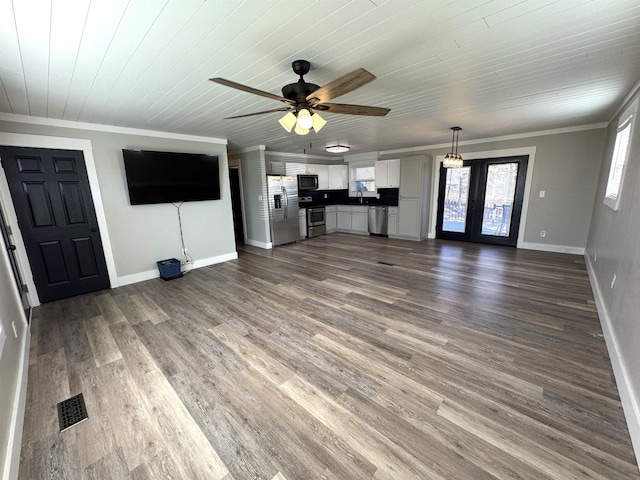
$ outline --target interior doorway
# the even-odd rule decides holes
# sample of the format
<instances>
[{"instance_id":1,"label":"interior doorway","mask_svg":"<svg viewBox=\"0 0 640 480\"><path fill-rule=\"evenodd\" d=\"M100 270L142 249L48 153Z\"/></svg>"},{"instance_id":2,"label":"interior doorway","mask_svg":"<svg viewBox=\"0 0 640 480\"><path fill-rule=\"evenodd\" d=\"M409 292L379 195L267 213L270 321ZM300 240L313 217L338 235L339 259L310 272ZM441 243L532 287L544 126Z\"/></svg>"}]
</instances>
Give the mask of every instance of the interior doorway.
<instances>
[{"instance_id":1,"label":"interior doorway","mask_svg":"<svg viewBox=\"0 0 640 480\"><path fill-rule=\"evenodd\" d=\"M244 242L244 225L242 209L242 197L240 177L239 172L239 168L235 167L229 168L230 186L235 237L236 243L243 244Z\"/></svg>"},{"instance_id":2,"label":"interior doorway","mask_svg":"<svg viewBox=\"0 0 640 480\"><path fill-rule=\"evenodd\" d=\"M436 231L437 238L516 246L518 240L520 220L522 211L528 160L528 155L501 158L479 159L471 161L465 161L463 167L458 169L447 169L440 165L440 171Z\"/></svg>"}]
</instances>

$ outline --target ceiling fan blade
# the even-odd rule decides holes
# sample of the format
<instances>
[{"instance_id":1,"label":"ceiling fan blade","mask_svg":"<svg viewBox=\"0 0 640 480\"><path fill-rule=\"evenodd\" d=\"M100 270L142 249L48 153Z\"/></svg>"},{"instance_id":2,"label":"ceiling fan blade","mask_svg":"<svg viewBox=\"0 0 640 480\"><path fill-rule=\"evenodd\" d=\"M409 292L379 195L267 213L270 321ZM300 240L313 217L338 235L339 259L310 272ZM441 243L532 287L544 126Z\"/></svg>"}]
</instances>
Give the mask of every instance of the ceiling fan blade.
<instances>
[{"instance_id":1,"label":"ceiling fan blade","mask_svg":"<svg viewBox=\"0 0 640 480\"><path fill-rule=\"evenodd\" d=\"M261 90L246 86L226 79L216 77L208 79L213 82L243 91L275 100L277 100L289 104L295 104L295 102L280 96Z\"/></svg>"},{"instance_id":2,"label":"ceiling fan blade","mask_svg":"<svg viewBox=\"0 0 640 480\"><path fill-rule=\"evenodd\" d=\"M323 103L352 91L368 83L376 78L373 74L362 68L356 70L330 82L307 96L306 99L312 104Z\"/></svg>"},{"instance_id":3,"label":"ceiling fan blade","mask_svg":"<svg viewBox=\"0 0 640 480\"><path fill-rule=\"evenodd\" d=\"M231 119L240 118L258 115L276 112L283 111L287 111L292 110L292 107L283 107L279 108L270 110L257 112L253 113L234 116L228 117L223 118L225 119Z\"/></svg>"},{"instance_id":4,"label":"ceiling fan blade","mask_svg":"<svg viewBox=\"0 0 640 480\"><path fill-rule=\"evenodd\" d=\"M359 115L370 116L384 116L391 111L387 108L347 104L323 103L316 106L315 110L341 114Z\"/></svg>"}]
</instances>

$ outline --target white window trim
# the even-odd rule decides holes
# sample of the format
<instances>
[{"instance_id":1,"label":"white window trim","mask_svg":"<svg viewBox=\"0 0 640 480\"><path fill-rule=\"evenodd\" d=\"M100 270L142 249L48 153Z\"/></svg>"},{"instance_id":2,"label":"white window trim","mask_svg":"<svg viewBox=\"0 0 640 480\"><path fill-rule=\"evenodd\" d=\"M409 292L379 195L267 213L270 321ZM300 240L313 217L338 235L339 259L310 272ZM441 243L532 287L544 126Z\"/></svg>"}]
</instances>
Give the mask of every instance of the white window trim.
<instances>
[{"instance_id":1,"label":"white window trim","mask_svg":"<svg viewBox=\"0 0 640 480\"><path fill-rule=\"evenodd\" d=\"M634 127L637 114L638 100L636 100L620 115L616 132L616 139L614 145L614 150L612 154L609 174L605 191L604 204L615 211L619 209L627 166L633 140ZM621 152L616 148L618 144L618 134L629 127L629 138L624 155L623 165L620 177L619 185L616 193L613 195L607 193L610 189L609 187L615 173L616 160Z\"/></svg>"},{"instance_id":2,"label":"white window trim","mask_svg":"<svg viewBox=\"0 0 640 480\"><path fill-rule=\"evenodd\" d=\"M375 160L365 161L349 162L349 197L357 197L357 192L355 189L355 181L352 172L354 168L370 167L375 168ZM362 194L363 197L377 197L377 188L373 191L363 191ZM374 175L374 181L375 179L375 173Z\"/></svg>"}]
</instances>

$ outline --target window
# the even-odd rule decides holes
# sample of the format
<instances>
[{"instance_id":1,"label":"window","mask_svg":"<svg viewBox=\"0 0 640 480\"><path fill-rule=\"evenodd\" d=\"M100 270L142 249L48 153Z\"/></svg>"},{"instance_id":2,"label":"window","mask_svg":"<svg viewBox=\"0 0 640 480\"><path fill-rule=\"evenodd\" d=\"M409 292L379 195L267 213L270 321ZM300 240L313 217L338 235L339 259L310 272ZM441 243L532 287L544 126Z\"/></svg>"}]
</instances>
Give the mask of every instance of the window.
<instances>
[{"instance_id":1,"label":"window","mask_svg":"<svg viewBox=\"0 0 640 480\"><path fill-rule=\"evenodd\" d=\"M352 196L357 194L360 190L364 196L373 196L376 194L375 179L375 168L374 164L369 164L365 165L355 165L350 167L350 193Z\"/></svg>"},{"instance_id":2,"label":"window","mask_svg":"<svg viewBox=\"0 0 640 480\"><path fill-rule=\"evenodd\" d=\"M610 170L605 195L604 204L615 210L618 210L625 169L630 149L632 131L638 103L637 101L620 116Z\"/></svg>"}]
</instances>

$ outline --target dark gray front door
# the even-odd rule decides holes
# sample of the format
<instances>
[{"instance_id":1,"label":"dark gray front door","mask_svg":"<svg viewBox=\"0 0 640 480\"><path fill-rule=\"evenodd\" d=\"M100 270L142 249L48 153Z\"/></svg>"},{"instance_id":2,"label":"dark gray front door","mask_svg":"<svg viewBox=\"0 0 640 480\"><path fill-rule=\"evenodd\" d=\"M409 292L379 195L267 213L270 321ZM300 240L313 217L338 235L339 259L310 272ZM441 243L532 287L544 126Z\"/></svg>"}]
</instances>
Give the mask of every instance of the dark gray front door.
<instances>
[{"instance_id":1,"label":"dark gray front door","mask_svg":"<svg viewBox=\"0 0 640 480\"><path fill-rule=\"evenodd\" d=\"M46 302L107 288L110 284L91 193L82 152L14 147L0 147L0 156L7 179L40 301Z\"/></svg>"}]
</instances>

